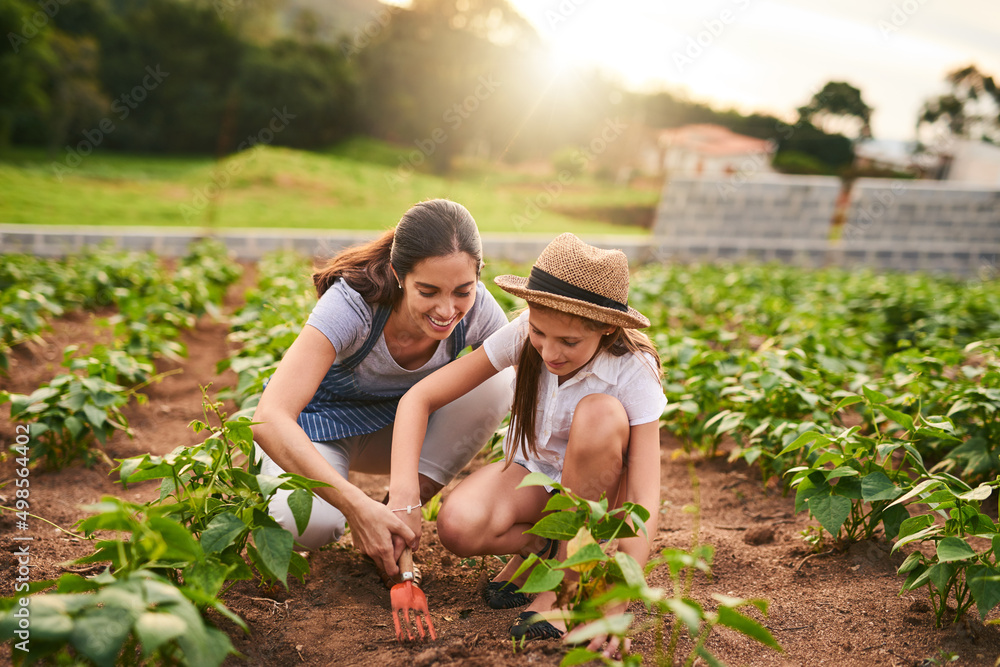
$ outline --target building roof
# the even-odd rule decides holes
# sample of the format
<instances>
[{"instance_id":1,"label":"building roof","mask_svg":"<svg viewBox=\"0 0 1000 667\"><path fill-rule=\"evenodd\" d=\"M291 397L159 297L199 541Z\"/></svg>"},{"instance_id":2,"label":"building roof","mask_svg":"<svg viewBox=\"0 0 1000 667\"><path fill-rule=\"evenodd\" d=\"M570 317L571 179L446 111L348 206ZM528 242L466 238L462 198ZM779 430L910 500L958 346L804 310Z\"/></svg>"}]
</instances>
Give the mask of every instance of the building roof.
<instances>
[{"instance_id":1,"label":"building roof","mask_svg":"<svg viewBox=\"0 0 1000 667\"><path fill-rule=\"evenodd\" d=\"M770 140L760 139L738 134L722 126L711 124L694 124L675 128L663 130L658 133L658 144L666 148L679 148L708 156L724 156L767 153L774 153L774 145Z\"/></svg>"}]
</instances>

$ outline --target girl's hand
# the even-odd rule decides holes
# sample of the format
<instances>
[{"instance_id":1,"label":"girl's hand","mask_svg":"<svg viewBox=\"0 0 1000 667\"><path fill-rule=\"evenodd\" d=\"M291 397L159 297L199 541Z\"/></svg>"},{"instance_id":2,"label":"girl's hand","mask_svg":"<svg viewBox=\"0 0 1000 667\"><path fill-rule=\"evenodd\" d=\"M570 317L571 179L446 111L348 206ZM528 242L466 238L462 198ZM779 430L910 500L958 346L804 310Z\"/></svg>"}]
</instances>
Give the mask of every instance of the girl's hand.
<instances>
[{"instance_id":1,"label":"girl's hand","mask_svg":"<svg viewBox=\"0 0 1000 667\"><path fill-rule=\"evenodd\" d=\"M600 635L595 637L587 644L586 648L593 652L601 652L604 657L615 660L620 660L622 648L626 654L631 650L631 639L626 638L622 647L619 637L606 635ZM627 610L627 604L623 603L615 604L604 609L606 616L611 616L623 613Z\"/></svg>"},{"instance_id":2,"label":"girl's hand","mask_svg":"<svg viewBox=\"0 0 1000 667\"><path fill-rule=\"evenodd\" d=\"M421 509L417 507L413 507L409 513L404 509L408 506L408 503L397 501L390 492L388 503L389 510L400 509L404 511L391 512L398 518L413 532L414 536L412 540L407 542L412 550L416 550L419 546L420 539L422 532L422 514Z\"/></svg>"},{"instance_id":3,"label":"girl's hand","mask_svg":"<svg viewBox=\"0 0 1000 667\"><path fill-rule=\"evenodd\" d=\"M397 562L405 545L413 543L419 539L419 535L394 513L382 503L366 498L364 502L347 516L355 546L374 560L377 566L390 576L394 576L400 571ZM416 511L416 516L421 517L420 512Z\"/></svg>"}]
</instances>

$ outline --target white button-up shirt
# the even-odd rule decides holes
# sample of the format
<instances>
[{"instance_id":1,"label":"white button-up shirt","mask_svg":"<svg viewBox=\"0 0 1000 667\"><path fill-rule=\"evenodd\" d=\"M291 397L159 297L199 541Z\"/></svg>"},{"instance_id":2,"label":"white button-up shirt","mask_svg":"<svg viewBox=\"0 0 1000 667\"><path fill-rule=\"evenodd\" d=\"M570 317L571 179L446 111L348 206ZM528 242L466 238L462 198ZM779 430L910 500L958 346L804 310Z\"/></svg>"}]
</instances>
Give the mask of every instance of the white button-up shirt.
<instances>
[{"instance_id":1,"label":"white button-up shirt","mask_svg":"<svg viewBox=\"0 0 1000 667\"><path fill-rule=\"evenodd\" d=\"M526 459L519 450L513 460L531 471L543 472L555 481L560 481L573 416L578 403L587 395L598 393L607 394L619 400L625 409L631 426L657 421L665 408L667 401L655 370L656 362L651 355L628 354L618 357L602 350L572 377L559 386L557 376L543 367L539 383L537 412L535 417L537 458ZM520 316L485 340L484 348L492 364L498 371L516 365L523 346L528 342L529 327L527 310ZM505 451L510 444L505 437Z\"/></svg>"}]
</instances>

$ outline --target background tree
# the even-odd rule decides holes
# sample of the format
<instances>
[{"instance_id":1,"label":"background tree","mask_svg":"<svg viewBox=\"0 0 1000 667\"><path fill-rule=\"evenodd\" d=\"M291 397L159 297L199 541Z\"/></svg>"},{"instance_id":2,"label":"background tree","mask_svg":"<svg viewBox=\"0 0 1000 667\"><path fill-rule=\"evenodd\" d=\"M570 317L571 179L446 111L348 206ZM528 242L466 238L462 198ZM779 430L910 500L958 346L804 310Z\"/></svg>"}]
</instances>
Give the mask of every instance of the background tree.
<instances>
[{"instance_id":1,"label":"background tree","mask_svg":"<svg viewBox=\"0 0 1000 667\"><path fill-rule=\"evenodd\" d=\"M0 33L4 38L4 44L0 45L0 149L9 146L18 117L29 117L46 113L50 107L50 100L46 90L48 70L55 62L55 56L51 48L51 31L48 25L34 31L29 37L22 32L26 25L31 25L31 17L40 11L37 5L19 0L1 0L0 5Z\"/></svg>"},{"instance_id":2,"label":"background tree","mask_svg":"<svg viewBox=\"0 0 1000 667\"><path fill-rule=\"evenodd\" d=\"M1000 91L994 78L985 74L973 64L949 72L946 78L950 92L927 101L921 109L917 122L917 133L939 138L949 136L1000 143Z\"/></svg>"},{"instance_id":3,"label":"background tree","mask_svg":"<svg viewBox=\"0 0 1000 667\"><path fill-rule=\"evenodd\" d=\"M811 124L829 133L837 133L853 135L855 139L866 139L872 136L870 124L872 109L863 100L860 90L845 82L836 82L832 81L825 84L823 88L813 96L809 103L798 109L800 120Z\"/></svg>"},{"instance_id":4,"label":"background tree","mask_svg":"<svg viewBox=\"0 0 1000 667\"><path fill-rule=\"evenodd\" d=\"M51 103L47 116L48 124L49 150L53 155L66 144L71 136L98 127L100 120L109 112L110 100L102 91L98 75L98 45L92 37L76 37L57 30L51 35L51 47L55 56L49 68L50 95Z\"/></svg>"}]
</instances>

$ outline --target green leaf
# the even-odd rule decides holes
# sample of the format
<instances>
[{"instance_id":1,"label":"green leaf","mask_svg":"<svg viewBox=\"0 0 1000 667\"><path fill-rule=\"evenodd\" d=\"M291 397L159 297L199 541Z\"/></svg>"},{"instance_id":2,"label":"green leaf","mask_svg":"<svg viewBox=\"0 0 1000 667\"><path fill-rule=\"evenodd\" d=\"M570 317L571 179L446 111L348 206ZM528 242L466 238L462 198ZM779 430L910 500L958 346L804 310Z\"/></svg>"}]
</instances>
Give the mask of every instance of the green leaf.
<instances>
[{"instance_id":1,"label":"green leaf","mask_svg":"<svg viewBox=\"0 0 1000 667\"><path fill-rule=\"evenodd\" d=\"M907 431L913 431L913 419L909 416L901 412L888 407L882 404L878 409L886 416L900 425Z\"/></svg>"},{"instance_id":2,"label":"green leaf","mask_svg":"<svg viewBox=\"0 0 1000 667\"><path fill-rule=\"evenodd\" d=\"M821 434L816 431L807 431L800 435L791 443L779 452L778 456L782 456L792 451L800 449L807 444L817 439Z\"/></svg>"},{"instance_id":3,"label":"green leaf","mask_svg":"<svg viewBox=\"0 0 1000 667\"><path fill-rule=\"evenodd\" d=\"M597 543L591 544L586 544L559 565L557 567L562 569L569 568L586 563L597 562L603 562L609 560L609 558Z\"/></svg>"},{"instance_id":4,"label":"green leaf","mask_svg":"<svg viewBox=\"0 0 1000 667\"><path fill-rule=\"evenodd\" d=\"M849 515L851 507L851 501L845 497L834 495L818 495L809 499L808 503L809 511L820 523L825 530L832 535L836 536Z\"/></svg>"},{"instance_id":5,"label":"green leaf","mask_svg":"<svg viewBox=\"0 0 1000 667\"><path fill-rule=\"evenodd\" d=\"M296 489L290 493L287 499L287 503L292 513L296 526L297 531L300 536L305 533L308 524L312 509L314 496L311 491L304 489Z\"/></svg>"},{"instance_id":6,"label":"green leaf","mask_svg":"<svg viewBox=\"0 0 1000 667\"><path fill-rule=\"evenodd\" d=\"M83 406L83 411L91 425L95 427L101 427L107 420L107 413L93 405L88 403Z\"/></svg>"},{"instance_id":7,"label":"green leaf","mask_svg":"<svg viewBox=\"0 0 1000 667\"><path fill-rule=\"evenodd\" d=\"M35 604L39 600L36 598L31 601L29 608L31 614L30 619L30 626L31 638L40 641L60 641L64 643L73 631L74 623L72 618L61 610L55 607L45 608ZM0 637L6 639L13 636L13 631L18 621L12 616L8 615L0 620Z\"/></svg>"},{"instance_id":8,"label":"green leaf","mask_svg":"<svg viewBox=\"0 0 1000 667\"><path fill-rule=\"evenodd\" d=\"M561 570L555 570L549 567L545 561L539 561L535 566L525 583L520 589L521 592L528 593L538 593L555 590L563 580L565 573Z\"/></svg>"},{"instance_id":9,"label":"green leaf","mask_svg":"<svg viewBox=\"0 0 1000 667\"><path fill-rule=\"evenodd\" d=\"M614 560L620 569L623 577L627 585L640 588L645 587L647 583L643 573L643 569L633 557L623 552L619 551L614 555Z\"/></svg>"},{"instance_id":10,"label":"green leaf","mask_svg":"<svg viewBox=\"0 0 1000 667\"><path fill-rule=\"evenodd\" d=\"M779 651L783 651L771 634L763 625L727 606L721 604L717 610L718 616L718 623L741 633Z\"/></svg>"},{"instance_id":11,"label":"green leaf","mask_svg":"<svg viewBox=\"0 0 1000 667\"><path fill-rule=\"evenodd\" d=\"M886 538L890 540L896 539L899 533L902 523L909 518L909 514L905 506L894 506L885 508L882 512L881 519L882 520Z\"/></svg>"},{"instance_id":12,"label":"green leaf","mask_svg":"<svg viewBox=\"0 0 1000 667\"><path fill-rule=\"evenodd\" d=\"M966 576L972 596L976 603L979 611L981 620L1000 603L1000 568L974 565L968 568Z\"/></svg>"},{"instance_id":13,"label":"green leaf","mask_svg":"<svg viewBox=\"0 0 1000 667\"><path fill-rule=\"evenodd\" d=\"M164 644L183 634L187 628L187 624L180 618L170 613L148 612L142 614L135 624L135 632L141 644L143 659L148 658L155 651Z\"/></svg>"},{"instance_id":14,"label":"green leaf","mask_svg":"<svg viewBox=\"0 0 1000 667\"><path fill-rule=\"evenodd\" d=\"M951 536L944 538L937 543L937 556L940 563L963 560L976 556L976 552L972 548L966 541L958 537Z\"/></svg>"},{"instance_id":15,"label":"green leaf","mask_svg":"<svg viewBox=\"0 0 1000 667\"><path fill-rule=\"evenodd\" d=\"M131 619L115 607L89 608L76 619L70 638L72 645L82 654L92 660L100 667L112 667L121 648L131 629Z\"/></svg>"},{"instance_id":16,"label":"green leaf","mask_svg":"<svg viewBox=\"0 0 1000 667\"><path fill-rule=\"evenodd\" d=\"M670 598L663 601L667 607L680 621L684 623L692 637L696 636L699 630L704 614L702 607L692 600L684 599Z\"/></svg>"},{"instance_id":17,"label":"green leaf","mask_svg":"<svg viewBox=\"0 0 1000 667\"><path fill-rule=\"evenodd\" d=\"M709 652L703 645L697 649L697 655L706 662L707 667L726 667L726 665Z\"/></svg>"},{"instance_id":18,"label":"green leaf","mask_svg":"<svg viewBox=\"0 0 1000 667\"><path fill-rule=\"evenodd\" d=\"M610 635L622 637L626 634L633 620L633 614L621 613L610 616L579 626L567 634L563 639L564 643L581 643L587 640L603 635Z\"/></svg>"},{"instance_id":19,"label":"green leaf","mask_svg":"<svg viewBox=\"0 0 1000 667\"><path fill-rule=\"evenodd\" d=\"M556 494L551 496L543 510L546 512L560 511L577 507L577 503L569 497L563 494Z\"/></svg>"},{"instance_id":20,"label":"green leaf","mask_svg":"<svg viewBox=\"0 0 1000 667\"><path fill-rule=\"evenodd\" d=\"M927 572L927 578L941 591L948 589L956 574L956 566L951 562L943 562L930 567Z\"/></svg>"},{"instance_id":21,"label":"green leaf","mask_svg":"<svg viewBox=\"0 0 1000 667\"><path fill-rule=\"evenodd\" d=\"M227 576L234 567L222 563L216 556L210 556L202 560L190 564L183 569L184 581L189 587L195 587L209 596L215 597L225 583Z\"/></svg>"},{"instance_id":22,"label":"green leaf","mask_svg":"<svg viewBox=\"0 0 1000 667\"><path fill-rule=\"evenodd\" d=\"M594 660L600 661L601 657L600 653L594 652L582 647L575 647L567 653L559 664L562 667L572 667L576 665L586 664Z\"/></svg>"},{"instance_id":23,"label":"green leaf","mask_svg":"<svg viewBox=\"0 0 1000 667\"><path fill-rule=\"evenodd\" d=\"M223 513L216 516L209 524L201 536L201 545L206 553L213 553L220 552L226 548L247 528L243 521L231 513Z\"/></svg>"},{"instance_id":24,"label":"green leaf","mask_svg":"<svg viewBox=\"0 0 1000 667\"><path fill-rule=\"evenodd\" d=\"M895 500L890 506L903 503L913 498L926 491L941 485L944 483L940 480L934 479L929 479L921 482L911 490Z\"/></svg>"},{"instance_id":25,"label":"green leaf","mask_svg":"<svg viewBox=\"0 0 1000 667\"><path fill-rule=\"evenodd\" d=\"M262 474L255 475L257 482L257 486L264 498L270 498L274 491L286 481L278 477Z\"/></svg>"},{"instance_id":26,"label":"green leaf","mask_svg":"<svg viewBox=\"0 0 1000 667\"><path fill-rule=\"evenodd\" d=\"M559 490L563 490L563 486L542 473L538 472L532 472L525 476L516 488L519 488L531 486L548 486Z\"/></svg>"},{"instance_id":27,"label":"green leaf","mask_svg":"<svg viewBox=\"0 0 1000 667\"><path fill-rule=\"evenodd\" d=\"M555 512L544 516L530 529L524 532L550 539L567 540L573 538L584 523L586 517L574 512Z\"/></svg>"},{"instance_id":28,"label":"green leaf","mask_svg":"<svg viewBox=\"0 0 1000 667\"><path fill-rule=\"evenodd\" d=\"M877 470L863 477L861 481L862 498L867 502L871 502L881 500L892 500L902 494L902 490L898 488L884 472Z\"/></svg>"},{"instance_id":29,"label":"green leaf","mask_svg":"<svg viewBox=\"0 0 1000 667\"><path fill-rule=\"evenodd\" d=\"M988 499L992 494L993 488L989 483L984 483L972 490L957 496L960 499L970 501L982 501Z\"/></svg>"},{"instance_id":30,"label":"green leaf","mask_svg":"<svg viewBox=\"0 0 1000 667\"><path fill-rule=\"evenodd\" d=\"M834 408L834 412L837 412L848 406L863 402L864 398L858 395L845 396Z\"/></svg>"},{"instance_id":31,"label":"green leaf","mask_svg":"<svg viewBox=\"0 0 1000 667\"><path fill-rule=\"evenodd\" d=\"M905 574L914 570L922 564L923 555L919 552L915 551L908 556L900 566L897 571L897 574Z\"/></svg>"},{"instance_id":32,"label":"green leaf","mask_svg":"<svg viewBox=\"0 0 1000 667\"><path fill-rule=\"evenodd\" d=\"M282 582L287 587L287 574L294 543L292 534L283 528L267 527L259 527L252 531L254 543L261 561L270 575Z\"/></svg>"},{"instance_id":33,"label":"green leaf","mask_svg":"<svg viewBox=\"0 0 1000 667\"><path fill-rule=\"evenodd\" d=\"M862 391L870 403L875 404L884 404L888 399L888 397L877 390L871 389L865 385L862 385Z\"/></svg>"},{"instance_id":34,"label":"green leaf","mask_svg":"<svg viewBox=\"0 0 1000 667\"><path fill-rule=\"evenodd\" d=\"M827 481L843 477L852 476L856 476L860 474L857 470L847 466L841 466L827 472L823 473Z\"/></svg>"}]
</instances>

